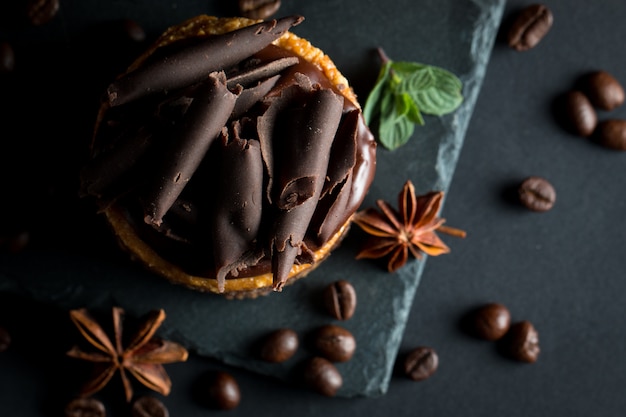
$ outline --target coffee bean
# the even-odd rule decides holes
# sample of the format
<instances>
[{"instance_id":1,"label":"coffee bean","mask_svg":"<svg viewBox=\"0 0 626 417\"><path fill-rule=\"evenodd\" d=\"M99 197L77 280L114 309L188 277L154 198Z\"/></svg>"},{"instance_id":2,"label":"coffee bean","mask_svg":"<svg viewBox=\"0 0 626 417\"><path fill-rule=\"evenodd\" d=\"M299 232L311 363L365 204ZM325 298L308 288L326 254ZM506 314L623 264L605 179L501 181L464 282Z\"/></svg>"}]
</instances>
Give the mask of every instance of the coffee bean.
<instances>
[{"instance_id":1,"label":"coffee bean","mask_svg":"<svg viewBox=\"0 0 626 417\"><path fill-rule=\"evenodd\" d=\"M356 293L354 287L347 281L343 280L339 280L327 286L323 293L323 301L326 309L333 318L340 320L347 320L351 318L355 311L357 303Z\"/></svg>"},{"instance_id":2,"label":"coffee bean","mask_svg":"<svg viewBox=\"0 0 626 417\"><path fill-rule=\"evenodd\" d=\"M318 328L314 333L313 343L315 348L320 355L333 362L345 362L351 359L356 349L356 342L354 337L351 332L344 328L336 325L329 324Z\"/></svg>"},{"instance_id":3,"label":"coffee bean","mask_svg":"<svg viewBox=\"0 0 626 417\"><path fill-rule=\"evenodd\" d=\"M59 9L60 5L59 0L29 0L27 4L27 16L32 25L38 26L47 23L55 17Z\"/></svg>"},{"instance_id":4,"label":"coffee bean","mask_svg":"<svg viewBox=\"0 0 626 417\"><path fill-rule=\"evenodd\" d=\"M277 363L283 362L291 358L296 352L299 346L299 339L297 333L290 329L277 329L265 336L260 345L259 350L259 355L261 359L268 362Z\"/></svg>"},{"instance_id":5,"label":"coffee bean","mask_svg":"<svg viewBox=\"0 0 626 417\"><path fill-rule=\"evenodd\" d=\"M432 347L421 346L414 349L405 357L404 366L404 371L406 376L415 381L421 381L427 379L435 373L438 367L438 356L436 352Z\"/></svg>"},{"instance_id":6,"label":"coffee bean","mask_svg":"<svg viewBox=\"0 0 626 417\"><path fill-rule=\"evenodd\" d=\"M100 401L92 397L86 398L77 398L70 401L65 408L65 417L105 417L106 413L104 404Z\"/></svg>"},{"instance_id":7,"label":"coffee bean","mask_svg":"<svg viewBox=\"0 0 626 417\"><path fill-rule=\"evenodd\" d=\"M5 351L10 347L11 343L11 336L9 332L5 327L1 326L0 327L0 352L4 352Z\"/></svg>"},{"instance_id":8,"label":"coffee bean","mask_svg":"<svg viewBox=\"0 0 626 417\"><path fill-rule=\"evenodd\" d=\"M581 87L593 105L603 110L609 111L615 109L624 103L625 97L624 89L617 79L613 77L610 73L601 70L589 73L584 76L581 83Z\"/></svg>"},{"instance_id":9,"label":"coffee bean","mask_svg":"<svg viewBox=\"0 0 626 417\"><path fill-rule=\"evenodd\" d=\"M343 384L343 379L339 371L331 361L321 357L312 357L306 361L303 367L303 379L306 386L320 394L329 397L334 397Z\"/></svg>"},{"instance_id":10,"label":"coffee bean","mask_svg":"<svg viewBox=\"0 0 626 417\"><path fill-rule=\"evenodd\" d=\"M597 114L591 103L585 94L578 90L574 90L565 94L563 99L564 107L564 113L563 111L564 120L570 130L575 134L584 137L590 136L594 131L598 122Z\"/></svg>"},{"instance_id":11,"label":"coffee bean","mask_svg":"<svg viewBox=\"0 0 626 417\"><path fill-rule=\"evenodd\" d=\"M553 23L553 15L550 9L544 5L538 4L533 4L525 8L517 13L514 20L509 29L507 39L508 45L512 48L518 51L524 51L535 47L546 35L550 29Z\"/></svg>"},{"instance_id":12,"label":"coffee bean","mask_svg":"<svg viewBox=\"0 0 626 417\"><path fill-rule=\"evenodd\" d=\"M132 407L132 417L169 417L169 412L167 408L160 400L155 397L149 396L141 396L134 401Z\"/></svg>"},{"instance_id":13,"label":"coffee bean","mask_svg":"<svg viewBox=\"0 0 626 417\"><path fill-rule=\"evenodd\" d=\"M214 408L224 410L232 409L238 406L241 399L240 388L235 378L231 375L222 371L217 371L209 374L208 386L206 391L208 396L206 399L209 405Z\"/></svg>"},{"instance_id":14,"label":"coffee bean","mask_svg":"<svg viewBox=\"0 0 626 417\"><path fill-rule=\"evenodd\" d=\"M532 323L526 320L520 322L514 323L510 328L503 340L504 344L504 352L510 357L515 360L529 363L533 363L537 361L540 351L538 333Z\"/></svg>"},{"instance_id":15,"label":"coffee bean","mask_svg":"<svg viewBox=\"0 0 626 417\"><path fill-rule=\"evenodd\" d=\"M239 6L239 11L242 16L252 19L265 19L275 14L281 6L281 0L239 0L238 4Z\"/></svg>"},{"instance_id":16,"label":"coffee bean","mask_svg":"<svg viewBox=\"0 0 626 417\"><path fill-rule=\"evenodd\" d=\"M13 71L15 66L15 60L14 51L11 44L8 42L4 41L0 43L0 74L5 73L9 73Z\"/></svg>"},{"instance_id":17,"label":"coffee bean","mask_svg":"<svg viewBox=\"0 0 626 417\"><path fill-rule=\"evenodd\" d=\"M623 151L626 150L626 120L616 119L608 119L599 123L594 134L595 140L600 144L610 149Z\"/></svg>"},{"instance_id":18,"label":"coffee bean","mask_svg":"<svg viewBox=\"0 0 626 417\"><path fill-rule=\"evenodd\" d=\"M490 303L479 307L470 314L470 331L476 336L482 339L493 341L502 338L509 329L511 321L511 316L509 310L503 305L499 303Z\"/></svg>"},{"instance_id":19,"label":"coffee bean","mask_svg":"<svg viewBox=\"0 0 626 417\"><path fill-rule=\"evenodd\" d=\"M125 19L122 23L123 29L130 40L137 42L143 42L146 38L146 34L142 26L134 20L130 19Z\"/></svg>"},{"instance_id":20,"label":"coffee bean","mask_svg":"<svg viewBox=\"0 0 626 417\"><path fill-rule=\"evenodd\" d=\"M532 176L525 179L518 188L518 193L520 201L524 206L531 210L538 212L544 212L549 210L554 206L556 199L556 193L554 188L550 182L544 178L537 176Z\"/></svg>"}]
</instances>

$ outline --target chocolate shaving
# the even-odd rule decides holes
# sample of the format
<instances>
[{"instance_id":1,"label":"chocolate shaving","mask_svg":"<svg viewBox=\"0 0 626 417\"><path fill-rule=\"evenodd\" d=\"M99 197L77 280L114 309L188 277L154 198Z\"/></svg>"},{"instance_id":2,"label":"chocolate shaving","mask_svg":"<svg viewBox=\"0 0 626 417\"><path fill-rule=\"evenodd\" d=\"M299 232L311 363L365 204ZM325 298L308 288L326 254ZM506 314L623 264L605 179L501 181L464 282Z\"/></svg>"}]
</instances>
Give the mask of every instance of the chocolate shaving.
<instances>
[{"instance_id":1,"label":"chocolate shaving","mask_svg":"<svg viewBox=\"0 0 626 417\"><path fill-rule=\"evenodd\" d=\"M149 188L144 200L145 222L158 226L161 222L163 217L178 197L200 164L211 144L225 125L234 107L237 97L227 89L225 76L223 72L210 74L206 82L200 87L183 120L182 129L173 142L171 149L163 153L164 159L160 167L158 167L154 177L155 181Z\"/></svg>"},{"instance_id":2,"label":"chocolate shaving","mask_svg":"<svg viewBox=\"0 0 626 417\"><path fill-rule=\"evenodd\" d=\"M282 159L280 168L275 176L288 185L288 189L300 198L300 196L308 196L298 204L279 211L273 229L271 244L273 283L273 290L280 291L287 279L294 261L302 251L303 240L316 207L324 184L325 175L328 168L328 156L341 119L343 103L343 97L328 89L310 91L301 107L289 107L279 115L286 129L282 135L274 136L273 149L282 149L287 157Z\"/></svg>"},{"instance_id":3,"label":"chocolate shaving","mask_svg":"<svg viewBox=\"0 0 626 417\"><path fill-rule=\"evenodd\" d=\"M284 159L282 154L283 148L275 145L278 137L286 136L290 133L285 133L283 120L277 121L281 114L287 111L291 108L295 109L304 106L302 102L313 88L309 78L306 75L298 73L296 78L292 84L280 92L280 94L268 97L264 100L263 104L266 108L265 112L258 118L258 136L261 143L262 155L269 177L266 189L266 197L270 203L274 203L273 191L276 174L274 166L275 159L281 161ZM288 119L283 116L282 119Z\"/></svg>"},{"instance_id":4,"label":"chocolate shaving","mask_svg":"<svg viewBox=\"0 0 626 417\"><path fill-rule=\"evenodd\" d=\"M239 84L246 87L252 84L256 84L261 80L275 76L285 69L298 63L299 59L296 57L284 57L267 62L255 67L247 69L233 75L228 75L227 87L232 88L234 85Z\"/></svg>"},{"instance_id":5,"label":"chocolate shaving","mask_svg":"<svg viewBox=\"0 0 626 417\"><path fill-rule=\"evenodd\" d=\"M308 78L308 82L312 85L317 85L321 88L327 89L332 89L336 91L333 85L315 65L303 59L301 59L298 63L287 68L282 74L283 75L275 87L267 96L271 96L280 95L282 91L292 85L302 83L302 76L304 75ZM263 58L263 54L272 50L267 48L256 55ZM354 107L351 101L345 99L345 105Z\"/></svg>"},{"instance_id":6,"label":"chocolate shaving","mask_svg":"<svg viewBox=\"0 0 626 417\"><path fill-rule=\"evenodd\" d=\"M227 129L223 129L217 144L219 166L216 173L217 187L213 217L213 242L218 288L220 292L224 291L226 275L237 276L239 271L257 263L262 256L262 252L255 251L255 241L261 224L263 200L263 164L261 156L260 143L256 140L245 140L240 137L240 125L236 123L233 130L233 138L229 141Z\"/></svg>"},{"instance_id":7,"label":"chocolate shaving","mask_svg":"<svg viewBox=\"0 0 626 417\"><path fill-rule=\"evenodd\" d=\"M312 106L317 106L310 117L302 117L299 109L293 110L293 118L288 113L292 113L291 109L286 112L291 120L291 129L289 137L284 145L281 157L286 161L298 161L297 164L284 164L278 175L275 193L276 197L275 202L280 209L290 210L312 197L316 192L317 184L325 179L326 171L329 165L330 152L315 152L315 147L320 145L315 143L319 137L327 137L334 138L339 121L336 125L333 119L337 114L341 115L341 107L338 111L330 97L339 99L341 105L343 105L343 97L333 94L319 95L318 102L308 104ZM295 139L299 135L303 136L302 143ZM321 101L328 99L328 103ZM330 104L326 108L324 104Z\"/></svg>"},{"instance_id":8,"label":"chocolate shaving","mask_svg":"<svg viewBox=\"0 0 626 417\"><path fill-rule=\"evenodd\" d=\"M361 204L371 181L367 177L374 162L374 154L376 146L374 139L365 125L361 112L355 109L349 112L344 116L331 151L331 158L325 186L319 203L310 225L308 233L316 246L320 247L331 238L348 219L348 214L353 213ZM357 152L357 148L361 148L361 153ZM362 182L366 187L360 186Z\"/></svg>"},{"instance_id":9,"label":"chocolate shaving","mask_svg":"<svg viewBox=\"0 0 626 417\"><path fill-rule=\"evenodd\" d=\"M230 67L259 51L281 36L293 26L297 25L305 19L301 16L291 16L276 20L262 22L220 35L210 36L198 43L178 51L158 61L147 62L135 70L120 77L107 87L107 98L111 106L118 106L153 93L170 91L191 85L201 81L208 73Z\"/></svg>"},{"instance_id":10,"label":"chocolate shaving","mask_svg":"<svg viewBox=\"0 0 626 417\"><path fill-rule=\"evenodd\" d=\"M163 220L162 224L154 228L168 238L180 242L187 243L191 243L194 229L198 223L198 211L196 206L192 203L179 198L174 203Z\"/></svg>"},{"instance_id":11,"label":"chocolate shaving","mask_svg":"<svg viewBox=\"0 0 626 417\"><path fill-rule=\"evenodd\" d=\"M236 102L231 119L236 120L240 118L266 95L268 91L270 91L276 83L280 77L280 75L276 75L261 82L257 85L253 87L243 89L239 95ZM241 88L241 85L237 85L236 88Z\"/></svg>"},{"instance_id":12,"label":"chocolate shaving","mask_svg":"<svg viewBox=\"0 0 626 417\"><path fill-rule=\"evenodd\" d=\"M350 214L357 210L361 205L372 182L376 164L376 142L371 132L368 128L360 111L353 111L357 117L356 126L353 126L357 150L355 163L345 182L335 187L321 199L311 224L310 233L316 233L313 237L314 241L319 247L328 241L348 219Z\"/></svg>"},{"instance_id":13,"label":"chocolate shaving","mask_svg":"<svg viewBox=\"0 0 626 417\"><path fill-rule=\"evenodd\" d=\"M310 224L308 233L318 249L320 247L332 237L347 220L346 215L350 200L351 194L351 188L353 184L353 174L350 172L347 178L330 192L325 195L319 202Z\"/></svg>"},{"instance_id":14,"label":"chocolate shaving","mask_svg":"<svg viewBox=\"0 0 626 417\"><path fill-rule=\"evenodd\" d=\"M357 135L356 135L360 112L356 109L346 114L341 123L331 150L330 162L325 185L322 193L322 197L333 190L336 185L342 182L353 169L356 163L357 151Z\"/></svg>"},{"instance_id":15,"label":"chocolate shaving","mask_svg":"<svg viewBox=\"0 0 626 417\"><path fill-rule=\"evenodd\" d=\"M191 96L184 95L163 101L158 104L155 116L160 120L168 124L173 124L182 119L183 116L187 111L193 100Z\"/></svg>"},{"instance_id":16,"label":"chocolate shaving","mask_svg":"<svg viewBox=\"0 0 626 417\"><path fill-rule=\"evenodd\" d=\"M115 147L102 151L85 165L81 171L81 188L80 193L82 196L91 195L101 199L105 191L136 165L143 155L145 155L152 142L153 136L153 132L146 127L142 126L136 130L126 131L122 132L122 136L119 138Z\"/></svg>"}]
</instances>

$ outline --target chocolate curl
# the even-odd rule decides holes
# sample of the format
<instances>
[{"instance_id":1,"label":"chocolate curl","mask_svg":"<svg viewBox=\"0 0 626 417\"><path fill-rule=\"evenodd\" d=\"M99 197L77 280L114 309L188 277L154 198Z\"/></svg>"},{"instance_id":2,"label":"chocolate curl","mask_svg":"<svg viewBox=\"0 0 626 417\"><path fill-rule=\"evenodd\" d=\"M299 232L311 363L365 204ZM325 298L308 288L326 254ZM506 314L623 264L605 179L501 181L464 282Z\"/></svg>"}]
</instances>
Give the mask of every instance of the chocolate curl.
<instances>
[{"instance_id":1,"label":"chocolate curl","mask_svg":"<svg viewBox=\"0 0 626 417\"><path fill-rule=\"evenodd\" d=\"M285 70L282 74L283 75L275 87L269 94L271 96L280 95L282 91L292 85L301 83L301 78L304 74L308 78L311 85L317 85L321 88L335 89L332 83L324 75L315 64L309 62L302 58L296 65L291 66ZM265 53L269 53L273 49L278 47L271 45L269 47L257 54L262 60ZM345 104L352 107L355 107L349 100L345 100ZM273 53L281 53L280 51Z\"/></svg>"},{"instance_id":2,"label":"chocolate curl","mask_svg":"<svg viewBox=\"0 0 626 417\"><path fill-rule=\"evenodd\" d=\"M285 112L292 108L297 108L302 106L302 102L313 89L310 79L305 74L297 73L293 78L293 83L280 92L280 94L267 98L263 101L266 109L262 116L259 117L257 122L258 136L261 143L261 149L263 158L269 177L266 189L266 197L270 203L274 203L273 191L276 172L274 160L277 158L282 159L283 148L275 145L276 137L286 136L285 132L280 131L281 124L276 120Z\"/></svg>"},{"instance_id":3,"label":"chocolate curl","mask_svg":"<svg viewBox=\"0 0 626 417\"><path fill-rule=\"evenodd\" d=\"M279 74L284 70L298 63L300 58L294 57L279 58L268 62L262 63L249 69L246 69L232 75L228 75L228 80L227 84L230 89L235 85L239 84L245 87L252 84L256 84L262 80L272 77Z\"/></svg>"},{"instance_id":4,"label":"chocolate curl","mask_svg":"<svg viewBox=\"0 0 626 417\"><path fill-rule=\"evenodd\" d=\"M226 87L226 81L224 72L210 74L206 82L201 86L185 115L180 133L174 141L171 149L164 153L165 159L155 174L155 181L149 189L144 201L145 219L146 223L159 226L163 217L178 197L200 164L209 148L227 121L234 107L236 100L236 95L230 92Z\"/></svg>"},{"instance_id":5,"label":"chocolate curl","mask_svg":"<svg viewBox=\"0 0 626 417\"><path fill-rule=\"evenodd\" d=\"M253 87L243 88L237 99L231 119L236 120L240 118L267 94L276 83L280 77L280 75L276 75L261 82L257 85ZM241 85L237 84L235 88L241 88Z\"/></svg>"},{"instance_id":6,"label":"chocolate curl","mask_svg":"<svg viewBox=\"0 0 626 417\"><path fill-rule=\"evenodd\" d=\"M303 16L291 16L276 20L262 22L220 35L209 36L198 43L171 54L160 60L148 61L134 71L128 73L115 80L107 89L107 98L111 106L118 106L156 92L165 92L188 86L203 80L208 73L233 66L242 60L256 53L281 36L291 28L304 20Z\"/></svg>"},{"instance_id":7,"label":"chocolate curl","mask_svg":"<svg viewBox=\"0 0 626 417\"><path fill-rule=\"evenodd\" d=\"M360 114L358 108L345 113L340 125L331 149L331 155L325 184L315 213L311 221L307 237L312 240L318 249L333 236L348 219L347 213L352 213L346 208L349 204L352 185L352 172L355 168L357 159L357 148Z\"/></svg>"},{"instance_id":8,"label":"chocolate curl","mask_svg":"<svg viewBox=\"0 0 626 417\"><path fill-rule=\"evenodd\" d=\"M141 125L136 131L124 132L122 136L115 147L101 152L86 164L81 171L80 177L81 181L81 188L80 192L82 196L91 195L99 198L103 198L103 193L124 175L132 169L147 151L152 143L153 132Z\"/></svg>"},{"instance_id":9,"label":"chocolate curl","mask_svg":"<svg viewBox=\"0 0 626 417\"><path fill-rule=\"evenodd\" d=\"M168 215L164 219L162 224L156 229L166 237L175 241L186 243L191 243L193 236L198 224L198 211L196 205L189 201L177 199L168 212Z\"/></svg>"},{"instance_id":10,"label":"chocolate curl","mask_svg":"<svg viewBox=\"0 0 626 417\"><path fill-rule=\"evenodd\" d=\"M349 142L348 138L340 137L349 130L349 126L353 123L355 147L358 151L355 156L355 163L344 182L336 185L325 194L323 193L309 230L310 236L318 247L327 242L349 218L351 213L355 212L361 205L373 180L376 164L376 140L366 125L362 113L358 110L352 110L347 116L339 130L335 143L344 140ZM331 164L335 163L335 154L338 150L333 144ZM324 191L328 189L330 183L328 179ZM329 164L329 174L328 178L332 178L331 169Z\"/></svg>"},{"instance_id":11,"label":"chocolate curl","mask_svg":"<svg viewBox=\"0 0 626 417\"><path fill-rule=\"evenodd\" d=\"M171 123L180 120L184 115L193 101L193 91L189 91L189 95L183 95L166 100L159 103L155 115L157 119L161 119L166 123Z\"/></svg>"},{"instance_id":12,"label":"chocolate curl","mask_svg":"<svg viewBox=\"0 0 626 417\"><path fill-rule=\"evenodd\" d=\"M240 138L240 124L234 125L234 137L229 143L227 130L223 129L217 150L220 163L216 174L217 188L215 199L215 211L213 217L213 242L218 290L223 293L227 274L237 276L240 270L257 263L263 254L255 253L255 241L261 222L263 199L263 164L261 156L260 143L256 140L247 140Z\"/></svg>"},{"instance_id":13,"label":"chocolate curl","mask_svg":"<svg viewBox=\"0 0 626 417\"><path fill-rule=\"evenodd\" d=\"M285 210L290 210L317 194L317 186L320 181L324 181L329 164L330 150L325 153L310 151L315 148L317 137L330 137L334 139L339 122L329 122L327 126L324 121L329 117L331 121L337 114L333 98L340 99L341 106L343 106L343 97L335 94L324 93L315 95L318 102L308 104L317 107L311 110L310 118L301 118L296 114L293 120L296 129L286 145L281 157L285 161L297 161L297 164L284 164L278 175L277 184L273 187L278 187L276 203L279 208ZM296 146L290 146L298 134L301 131L300 135L306 137ZM326 100L330 103L329 107L325 107L321 100ZM310 135L309 131L321 129ZM338 113L341 115L341 108Z\"/></svg>"},{"instance_id":14,"label":"chocolate curl","mask_svg":"<svg viewBox=\"0 0 626 417\"><path fill-rule=\"evenodd\" d=\"M345 115L341 123L331 150L330 162L326 178L326 182L322 193L322 197L333 190L336 186L345 180L348 175L353 169L356 163L357 153L357 135L360 110L352 110Z\"/></svg>"},{"instance_id":15,"label":"chocolate curl","mask_svg":"<svg viewBox=\"0 0 626 417\"><path fill-rule=\"evenodd\" d=\"M301 107L287 111L284 115L287 124L286 136L278 139L280 142L273 145L281 147L287 157L281 161L281 169L277 175L284 180L291 174L292 179L286 183L304 186L304 191L297 188L290 188L297 195L311 194L309 198L288 210L280 210L275 221L271 242L272 254L273 289L280 292L287 279L296 258L303 250L303 240L316 207L323 187L328 165L330 150L342 115L343 98L329 89L313 90L305 104ZM302 178L307 178L307 181L298 181Z\"/></svg>"}]
</instances>

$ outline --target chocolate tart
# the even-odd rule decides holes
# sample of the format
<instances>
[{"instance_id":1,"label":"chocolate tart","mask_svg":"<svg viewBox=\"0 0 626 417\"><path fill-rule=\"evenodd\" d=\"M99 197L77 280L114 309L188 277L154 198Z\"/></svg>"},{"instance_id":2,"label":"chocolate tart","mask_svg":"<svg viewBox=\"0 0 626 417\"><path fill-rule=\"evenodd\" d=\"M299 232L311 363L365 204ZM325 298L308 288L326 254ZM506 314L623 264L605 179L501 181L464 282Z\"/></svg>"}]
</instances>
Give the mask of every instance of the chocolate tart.
<instances>
[{"instance_id":1,"label":"chocolate tart","mask_svg":"<svg viewBox=\"0 0 626 417\"><path fill-rule=\"evenodd\" d=\"M300 15L265 21L200 15L168 29L108 87L99 110L90 147L90 157L81 172L81 196L93 199L123 249L144 266L170 281L200 291L221 294L229 298L250 298L281 289L316 268L342 240L374 177L376 162L376 143L363 118L361 108L353 90L330 58L308 41L289 31L304 20Z\"/></svg>"}]
</instances>

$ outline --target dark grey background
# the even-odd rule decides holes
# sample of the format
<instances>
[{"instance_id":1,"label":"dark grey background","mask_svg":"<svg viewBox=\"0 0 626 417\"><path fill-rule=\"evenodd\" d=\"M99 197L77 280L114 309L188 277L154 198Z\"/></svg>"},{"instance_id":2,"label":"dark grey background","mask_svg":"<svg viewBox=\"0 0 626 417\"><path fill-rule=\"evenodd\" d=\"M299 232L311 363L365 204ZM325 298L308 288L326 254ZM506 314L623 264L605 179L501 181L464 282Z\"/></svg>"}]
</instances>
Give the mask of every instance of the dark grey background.
<instances>
[{"instance_id":1,"label":"dark grey background","mask_svg":"<svg viewBox=\"0 0 626 417\"><path fill-rule=\"evenodd\" d=\"M577 78L589 70L605 69L626 85L626 58L624 54L626 3L618 0L591 3L577 0L546 1L554 14L554 26L545 39L532 51L514 52L497 39L442 215L450 224L467 230L468 238L449 242L453 253L428 260L406 328L399 355L418 345L430 345L438 351L441 363L436 375L418 384L394 373L387 394L380 398L330 399L205 359L192 357L188 363L168 365L167 371L175 382L175 390L164 400L173 415L196 416L210 414L191 395L197 375L204 370L226 369L239 380L243 398L239 407L227 415L318 416L371 415L422 416L556 416L621 415L626 407L626 325L626 309L622 294L626 291L624 245L626 230L622 215L626 206L626 154L602 148L585 139L570 135L556 122L552 112L554 99L573 86ZM48 364L47 343L56 334L44 328L37 344L24 351L3 353L0 371L0 398L11 399L10 416L58 415L64 363ZM535 364L515 363L499 355L494 344L473 339L459 329L459 320L470 308L490 300L507 304L515 321L527 319L534 323L539 333L542 353ZM558 195L555 207L548 213L533 213L520 208L510 197L510 190L528 175L542 175L554 183ZM67 2L66 10L84 18L63 17L67 34L77 29L74 24L88 25L90 12L94 23L116 14L122 2ZM188 10L204 10L207 2L162 3L172 7L169 15L156 5L152 11L126 9L130 17L147 22L147 29L157 32ZM362 1L373 8L391 44L395 41L392 23L383 20L394 15L393 6ZM325 38L316 43L332 56L341 56L343 46ZM357 74L359 51L351 51L355 59L341 58L346 74ZM530 2L508 1L503 24L512 13ZM609 113L599 112L599 118L626 117L626 106ZM211 3L208 8L227 15L233 7ZM361 27L347 15L347 25L357 25L360 34L383 29ZM111 404L111 416L124 415L122 404ZM45 168L55 165L38 152L34 156ZM65 98L62 84L45 91ZM410 21L410 13L421 13L418 1L415 10L407 9L403 19ZM70 147L59 137L54 137L57 145ZM296 8L296 2L284 2L286 9ZM323 6L331 10L336 2L326 1ZM63 175L63 166L58 169L49 175ZM422 42L438 42L424 35ZM29 306L27 300L19 300L20 307ZM42 221L55 217L45 212ZM80 111L66 115L80 118ZM367 77L356 84L367 85ZM337 16L328 19L337 24Z\"/></svg>"}]
</instances>

